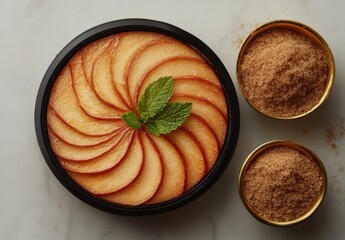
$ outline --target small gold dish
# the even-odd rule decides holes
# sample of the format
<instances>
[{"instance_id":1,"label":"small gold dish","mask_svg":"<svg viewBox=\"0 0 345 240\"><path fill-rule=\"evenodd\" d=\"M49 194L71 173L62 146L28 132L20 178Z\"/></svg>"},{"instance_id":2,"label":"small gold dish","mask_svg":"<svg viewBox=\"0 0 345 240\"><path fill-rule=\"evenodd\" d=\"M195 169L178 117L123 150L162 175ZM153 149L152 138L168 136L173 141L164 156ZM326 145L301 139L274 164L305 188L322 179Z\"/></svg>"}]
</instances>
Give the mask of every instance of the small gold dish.
<instances>
[{"instance_id":1,"label":"small gold dish","mask_svg":"<svg viewBox=\"0 0 345 240\"><path fill-rule=\"evenodd\" d=\"M275 140L263 144L255 149L247 158L243 164L242 168L241 168L238 180L238 188L241 199L248 211L258 220L268 225L282 227L294 225L299 223L305 220L313 214L322 202L325 196L327 188L327 176L325 168L322 162L314 152L303 146L299 144L290 141L282 140ZM272 148L276 148L277 147L288 147L299 151L310 159L315 163L319 170L320 175L322 179L321 187L320 192L316 200L312 206L304 213L300 216L292 220L286 221L274 221L264 217L257 212L248 202L246 198L245 191L244 179L247 172L248 168L253 161L257 159L257 157L265 151Z\"/></svg>"},{"instance_id":2,"label":"small gold dish","mask_svg":"<svg viewBox=\"0 0 345 240\"><path fill-rule=\"evenodd\" d=\"M334 81L335 71L335 64L334 60L333 55L326 41L322 38L320 34L310 27L305 25L305 24L289 20L276 20L264 24L251 32L242 45L238 56L236 72L237 76L238 85L242 94L246 100L255 110L264 115L272 118L277 119L287 120L300 118L308 114L313 111L321 105L325 100L328 96L332 87ZM294 31L302 34L311 40L315 44L321 48L324 52L326 58L328 62L328 75L323 93L316 105L309 109L299 114L291 116L283 116L271 114L263 111L258 108L253 101L250 101L244 90L240 74L240 70L241 64L243 57L246 52L247 48L254 39L259 35L267 31L273 29L285 29Z\"/></svg>"}]
</instances>

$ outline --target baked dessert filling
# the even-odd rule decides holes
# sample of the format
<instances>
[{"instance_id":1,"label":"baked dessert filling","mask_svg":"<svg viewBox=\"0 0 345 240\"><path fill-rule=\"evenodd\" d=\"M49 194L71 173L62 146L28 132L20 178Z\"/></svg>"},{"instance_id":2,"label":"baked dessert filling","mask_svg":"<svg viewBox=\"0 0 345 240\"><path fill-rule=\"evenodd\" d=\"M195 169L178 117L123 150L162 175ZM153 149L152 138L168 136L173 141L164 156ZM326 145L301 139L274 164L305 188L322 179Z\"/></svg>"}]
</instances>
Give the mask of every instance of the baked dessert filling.
<instances>
[{"instance_id":1,"label":"baked dessert filling","mask_svg":"<svg viewBox=\"0 0 345 240\"><path fill-rule=\"evenodd\" d=\"M113 203L132 206L159 203L178 197L191 189L205 177L216 163L224 142L228 125L228 117L227 104L221 84L213 69L199 52L178 40L161 34L149 32L124 32L100 39L81 49L66 65L57 78L51 92L47 114L48 131L51 147L61 165L73 180L94 196ZM172 81L171 95L167 100L167 106L175 106L188 103L191 109L178 127L169 128L170 124L162 118L164 109L155 115L145 118L138 107L150 88L162 78ZM131 112L139 125L134 125L123 116ZM158 115L161 117L159 124L149 124L156 120ZM183 111L175 111L174 120ZM161 126L168 127L168 131L161 131Z\"/></svg>"}]
</instances>

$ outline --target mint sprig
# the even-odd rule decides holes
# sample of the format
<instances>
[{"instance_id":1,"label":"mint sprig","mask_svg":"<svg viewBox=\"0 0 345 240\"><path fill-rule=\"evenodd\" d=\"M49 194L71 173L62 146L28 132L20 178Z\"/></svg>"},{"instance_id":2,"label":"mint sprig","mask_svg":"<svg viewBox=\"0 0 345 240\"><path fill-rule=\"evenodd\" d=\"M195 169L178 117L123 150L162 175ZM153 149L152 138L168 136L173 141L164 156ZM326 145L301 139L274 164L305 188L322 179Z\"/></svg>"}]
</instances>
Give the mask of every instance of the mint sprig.
<instances>
[{"instance_id":1,"label":"mint sprig","mask_svg":"<svg viewBox=\"0 0 345 240\"><path fill-rule=\"evenodd\" d=\"M148 85L140 99L137 107L140 118L133 112L126 112L121 117L127 124L129 126L135 129L140 129L144 123L148 131L154 135L167 134L181 126L186 119L190 115L192 108L192 102L180 102L168 103L172 95L173 89L173 78L169 76L167 77L162 77Z\"/></svg>"},{"instance_id":2,"label":"mint sprig","mask_svg":"<svg viewBox=\"0 0 345 240\"><path fill-rule=\"evenodd\" d=\"M155 135L166 134L176 129L184 122L191 112L192 108L192 103L188 102L178 103L180 102L176 102L172 103L168 103L166 107L152 118L147 121L146 126L149 131L153 134Z\"/></svg>"},{"instance_id":3,"label":"mint sprig","mask_svg":"<svg viewBox=\"0 0 345 240\"><path fill-rule=\"evenodd\" d=\"M173 84L173 79L170 75L170 77L162 77L155 81L149 84L145 90L144 94L141 97L138 104L138 113L140 114L141 118L144 123L148 120L148 118L152 117L162 110L166 105L168 101L172 96Z\"/></svg>"},{"instance_id":4,"label":"mint sprig","mask_svg":"<svg viewBox=\"0 0 345 240\"><path fill-rule=\"evenodd\" d=\"M142 125L142 123L140 119L138 117L134 112L125 112L121 117L129 126L135 129L140 129Z\"/></svg>"}]
</instances>

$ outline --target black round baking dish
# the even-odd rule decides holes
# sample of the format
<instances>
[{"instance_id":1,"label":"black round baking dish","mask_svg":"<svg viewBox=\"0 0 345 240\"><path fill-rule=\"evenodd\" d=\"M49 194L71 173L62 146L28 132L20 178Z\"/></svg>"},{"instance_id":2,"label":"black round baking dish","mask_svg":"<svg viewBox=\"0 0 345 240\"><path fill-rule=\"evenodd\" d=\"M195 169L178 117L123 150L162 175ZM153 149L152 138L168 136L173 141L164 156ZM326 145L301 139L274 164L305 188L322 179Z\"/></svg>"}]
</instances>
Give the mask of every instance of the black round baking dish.
<instances>
[{"instance_id":1,"label":"black round baking dish","mask_svg":"<svg viewBox=\"0 0 345 240\"><path fill-rule=\"evenodd\" d=\"M186 31L169 24L157 21L144 19L124 19L110 22L97 26L88 30L81 34L66 45L60 53L56 56L43 77L37 96L35 108L35 127L38 143L46 162L53 173L60 182L73 194L81 200L99 209L112 213L124 215L145 215L161 213L180 207L190 202L199 196L212 186L223 173L231 159L236 147L239 133L239 125L240 121L239 108L236 92L231 79L226 69L220 60L212 50L200 40ZM216 74L221 81L227 102L228 114L228 126L225 141L216 164L203 180L190 190L181 196L165 202L150 205L138 206L128 206L120 205L108 202L95 197L89 193L76 183L66 172L61 166L52 149L49 141L46 117L50 93L55 80L63 68L72 57L82 48L88 44L101 38L117 33L130 31L144 31L161 33L179 40L197 50L201 53L213 68Z\"/></svg>"}]
</instances>

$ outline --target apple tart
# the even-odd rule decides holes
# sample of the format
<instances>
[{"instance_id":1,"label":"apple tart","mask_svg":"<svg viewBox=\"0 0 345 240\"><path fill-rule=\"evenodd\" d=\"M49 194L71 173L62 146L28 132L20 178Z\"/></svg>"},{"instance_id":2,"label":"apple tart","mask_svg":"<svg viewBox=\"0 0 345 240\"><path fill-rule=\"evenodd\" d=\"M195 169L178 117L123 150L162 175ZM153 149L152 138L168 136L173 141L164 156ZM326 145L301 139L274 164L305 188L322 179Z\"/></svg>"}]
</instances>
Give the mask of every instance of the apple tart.
<instances>
[{"instance_id":1,"label":"apple tart","mask_svg":"<svg viewBox=\"0 0 345 240\"><path fill-rule=\"evenodd\" d=\"M137 31L118 33L95 41L78 51L63 69L56 79L50 95L47 116L48 131L51 147L61 165L72 179L91 194L106 201L128 206L145 205L163 202L178 197L191 189L207 175L217 161L225 139L228 123L228 116L226 100L221 84L213 69L199 52L187 45L173 38L158 33ZM125 112L132 111L136 113L139 100L150 83L164 76L172 76L174 81L172 96L168 102L192 102L191 113L180 127L167 134L153 135L144 126L139 129L132 129L121 117Z\"/></svg>"}]
</instances>

